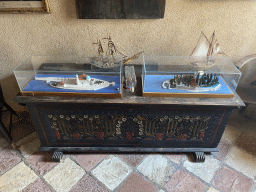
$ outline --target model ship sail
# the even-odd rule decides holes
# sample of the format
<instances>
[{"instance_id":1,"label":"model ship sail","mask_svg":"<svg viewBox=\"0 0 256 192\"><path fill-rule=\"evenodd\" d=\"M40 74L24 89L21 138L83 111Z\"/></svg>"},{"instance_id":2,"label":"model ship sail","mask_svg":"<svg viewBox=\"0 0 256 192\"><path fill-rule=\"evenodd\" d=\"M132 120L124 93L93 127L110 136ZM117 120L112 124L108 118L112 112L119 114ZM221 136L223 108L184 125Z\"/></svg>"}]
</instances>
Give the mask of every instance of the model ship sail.
<instances>
[{"instance_id":1,"label":"model ship sail","mask_svg":"<svg viewBox=\"0 0 256 192\"><path fill-rule=\"evenodd\" d=\"M192 53L191 56L196 57L202 57L207 56L209 50L210 44L208 40L204 34L202 33L204 32L202 32L197 44Z\"/></svg>"},{"instance_id":2,"label":"model ship sail","mask_svg":"<svg viewBox=\"0 0 256 192\"><path fill-rule=\"evenodd\" d=\"M215 65L215 61L213 57L213 56L222 55L220 54L225 55L225 54L221 49L219 44L218 43L216 38L215 37L215 31L213 34L210 40L210 42L204 34L202 31L201 34L196 46L192 52L192 53L190 56L189 62L194 66L199 69L202 70L209 68Z\"/></svg>"}]
</instances>

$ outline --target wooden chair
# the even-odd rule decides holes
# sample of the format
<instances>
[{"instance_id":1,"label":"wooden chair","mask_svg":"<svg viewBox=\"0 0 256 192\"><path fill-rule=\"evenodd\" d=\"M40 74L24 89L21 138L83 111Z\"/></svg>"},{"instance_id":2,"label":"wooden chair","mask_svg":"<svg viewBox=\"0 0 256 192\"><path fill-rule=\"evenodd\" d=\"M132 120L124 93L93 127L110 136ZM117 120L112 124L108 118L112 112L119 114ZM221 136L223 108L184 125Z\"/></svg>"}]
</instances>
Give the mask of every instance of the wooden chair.
<instances>
[{"instance_id":1,"label":"wooden chair","mask_svg":"<svg viewBox=\"0 0 256 192\"><path fill-rule=\"evenodd\" d=\"M5 102L5 98L4 100L2 89L0 84L0 130L3 134L7 140L7 141L11 143L12 141L11 132L12 116L13 114L17 116L18 116L14 110ZM3 123L2 120L2 113L6 111L10 111L11 113L10 119L9 130L7 130L7 129ZM7 109L3 111L4 106Z\"/></svg>"}]
</instances>

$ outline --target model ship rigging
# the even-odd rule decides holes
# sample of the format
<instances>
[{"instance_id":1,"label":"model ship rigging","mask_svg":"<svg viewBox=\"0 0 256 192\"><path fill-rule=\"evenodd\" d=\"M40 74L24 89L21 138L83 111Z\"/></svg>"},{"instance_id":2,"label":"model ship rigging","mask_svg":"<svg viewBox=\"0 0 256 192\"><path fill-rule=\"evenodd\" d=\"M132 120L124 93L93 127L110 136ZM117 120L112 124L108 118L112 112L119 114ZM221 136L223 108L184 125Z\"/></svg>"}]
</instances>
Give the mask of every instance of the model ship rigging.
<instances>
[{"instance_id":1,"label":"model ship rigging","mask_svg":"<svg viewBox=\"0 0 256 192\"><path fill-rule=\"evenodd\" d=\"M209 74L204 73L204 74L200 76L200 73L197 73L197 75L174 75L174 77L163 82L162 84L162 88L167 89L175 89L184 90L192 92L200 92L213 91L217 91L221 86L221 84L219 82L218 77L217 75Z\"/></svg>"},{"instance_id":2,"label":"model ship rigging","mask_svg":"<svg viewBox=\"0 0 256 192\"><path fill-rule=\"evenodd\" d=\"M124 54L117 49L115 45L110 36L108 38L104 38L101 40L107 40L108 42L107 48L106 55L104 55L104 50L101 42L98 38L97 43L92 43L98 45L98 57L94 57L92 60L93 65L100 68L111 68L120 66L121 61L116 59L115 57L118 53L119 54L122 56L123 60L123 65L127 64L133 60L133 59L137 59L141 54L144 51L134 54L133 56L129 57Z\"/></svg>"},{"instance_id":3,"label":"model ship rigging","mask_svg":"<svg viewBox=\"0 0 256 192\"><path fill-rule=\"evenodd\" d=\"M35 77L35 80L42 80L47 82L45 83L49 83L51 87L59 88L61 89L80 90L87 90L94 91L111 86L115 86L115 82L111 82L94 78L91 78L90 76L83 74L79 75L77 75L73 78L67 78L47 77Z\"/></svg>"},{"instance_id":4,"label":"model ship rigging","mask_svg":"<svg viewBox=\"0 0 256 192\"><path fill-rule=\"evenodd\" d=\"M214 66L215 65L215 61L214 56L223 55L227 55L221 50L220 46L215 37L215 33L214 31L210 40L207 39L207 38L202 31L201 34L196 46L192 52L189 59L189 63L191 63L196 69L201 70L205 70Z\"/></svg>"}]
</instances>

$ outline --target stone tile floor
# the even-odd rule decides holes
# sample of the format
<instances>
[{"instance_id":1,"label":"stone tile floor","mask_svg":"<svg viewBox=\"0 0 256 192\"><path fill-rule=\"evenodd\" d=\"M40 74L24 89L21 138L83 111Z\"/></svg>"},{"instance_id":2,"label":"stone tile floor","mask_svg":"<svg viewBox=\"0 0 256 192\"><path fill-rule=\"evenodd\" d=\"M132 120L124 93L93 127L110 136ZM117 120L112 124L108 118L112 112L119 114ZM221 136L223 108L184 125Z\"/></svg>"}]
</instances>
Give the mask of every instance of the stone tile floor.
<instances>
[{"instance_id":1,"label":"stone tile floor","mask_svg":"<svg viewBox=\"0 0 256 192\"><path fill-rule=\"evenodd\" d=\"M178 154L170 153L160 154L156 153L152 154L85 154L65 154L61 163L51 162L52 152L39 152L40 142L35 132L17 142L18 149L16 150L2 138L0 138L0 192L13 192L17 191L28 192L32 192L36 191L40 192L57 191L63 192L67 191L78 192L103 192L107 191L122 192L165 192L169 191L180 192L213 192L217 191L230 192L256 192L256 122L244 117L236 112L232 116L219 145L220 152L206 155L206 161L203 163L194 163L191 154Z\"/></svg>"}]
</instances>

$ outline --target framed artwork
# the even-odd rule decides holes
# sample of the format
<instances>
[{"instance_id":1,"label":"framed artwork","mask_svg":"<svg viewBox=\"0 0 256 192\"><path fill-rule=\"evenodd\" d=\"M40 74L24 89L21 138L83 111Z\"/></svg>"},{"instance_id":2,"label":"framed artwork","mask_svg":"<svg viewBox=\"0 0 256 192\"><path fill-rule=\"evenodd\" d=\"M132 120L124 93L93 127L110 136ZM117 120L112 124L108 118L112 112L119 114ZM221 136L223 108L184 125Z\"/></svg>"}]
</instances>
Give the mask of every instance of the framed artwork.
<instances>
[{"instance_id":1,"label":"framed artwork","mask_svg":"<svg viewBox=\"0 0 256 192\"><path fill-rule=\"evenodd\" d=\"M47 13L50 11L49 8L48 0L0 0L0 13L31 13L35 12L36 13Z\"/></svg>"},{"instance_id":2,"label":"framed artwork","mask_svg":"<svg viewBox=\"0 0 256 192\"><path fill-rule=\"evenodd\" d=\"M164 18L166 0L76 0L78 15L79 19L157 19Z\"/></svg>"}]
</instances>

